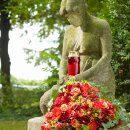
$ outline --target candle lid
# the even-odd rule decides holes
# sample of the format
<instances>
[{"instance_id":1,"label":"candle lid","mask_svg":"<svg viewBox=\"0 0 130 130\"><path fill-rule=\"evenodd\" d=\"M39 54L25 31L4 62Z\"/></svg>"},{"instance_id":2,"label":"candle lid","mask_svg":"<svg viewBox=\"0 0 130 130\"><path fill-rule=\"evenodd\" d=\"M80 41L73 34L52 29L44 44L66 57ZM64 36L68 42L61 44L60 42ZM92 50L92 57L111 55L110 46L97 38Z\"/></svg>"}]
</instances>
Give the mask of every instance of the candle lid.
<instances>
[{"instance_id":1,"label":"candle lid","mask_svg":"<svg viewBox=\"0 0 130 130\"><path fill-rule=\"evenodd\" d=\"M79 57L79 52L75 51L70 51L69 54L68 58L69 57Z\"/></svg>"}]
</instances>

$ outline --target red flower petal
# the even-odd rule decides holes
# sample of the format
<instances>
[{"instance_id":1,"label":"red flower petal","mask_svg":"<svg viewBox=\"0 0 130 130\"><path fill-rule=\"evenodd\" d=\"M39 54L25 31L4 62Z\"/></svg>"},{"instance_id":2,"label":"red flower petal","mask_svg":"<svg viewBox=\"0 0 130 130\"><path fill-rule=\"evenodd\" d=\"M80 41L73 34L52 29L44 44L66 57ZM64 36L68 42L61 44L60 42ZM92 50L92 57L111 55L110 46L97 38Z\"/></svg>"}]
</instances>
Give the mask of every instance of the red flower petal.
<instances>
[{"instance_id":1,"label":"red flower petal","mask_svg":"<svg viewBox=\"0 0 130 130\"><path fill-rule=\"evenodd\" d=\"M91 121L88 125L90 130L97 130L98 128L98 126L96 122L94 120L92 123Z\"/></svg>"}]
</instances>

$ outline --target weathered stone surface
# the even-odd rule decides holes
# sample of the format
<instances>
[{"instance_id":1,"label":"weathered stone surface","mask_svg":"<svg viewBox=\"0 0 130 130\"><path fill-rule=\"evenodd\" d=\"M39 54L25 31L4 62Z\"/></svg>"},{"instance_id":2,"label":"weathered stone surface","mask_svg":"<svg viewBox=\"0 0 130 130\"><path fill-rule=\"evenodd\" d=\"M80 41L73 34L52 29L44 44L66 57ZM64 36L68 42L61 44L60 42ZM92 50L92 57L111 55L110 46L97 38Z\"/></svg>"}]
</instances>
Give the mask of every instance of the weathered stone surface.
<instances>
[{"instance_id":1,"label":"weathered stone surface","mask_svg":"<svg viewBox=\"0 0 130 130\"><path fill-rule=\"evenodd\" d=\"M36 117L28 120L28 130L41 130L41 126L44 121L44 117L42 116L40 117Z\"/></svg>"}]
</instances>

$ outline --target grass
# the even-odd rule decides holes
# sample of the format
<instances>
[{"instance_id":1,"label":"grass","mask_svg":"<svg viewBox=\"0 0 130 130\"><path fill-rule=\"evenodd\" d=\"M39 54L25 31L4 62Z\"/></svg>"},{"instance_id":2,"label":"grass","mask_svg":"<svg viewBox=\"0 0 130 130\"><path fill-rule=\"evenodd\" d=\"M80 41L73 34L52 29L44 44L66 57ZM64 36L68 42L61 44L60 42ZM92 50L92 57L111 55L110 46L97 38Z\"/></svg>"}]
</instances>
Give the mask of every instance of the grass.
<instances>
[{"instance_id":1,"label":"grass","mask_svg":"<svg viewBox=\"0 0 130 130\"><path fill-rule=\"evenodd\" d=\"M0 121L0 130L27 130L27 121Z\"/></svg>"}]
</instances>

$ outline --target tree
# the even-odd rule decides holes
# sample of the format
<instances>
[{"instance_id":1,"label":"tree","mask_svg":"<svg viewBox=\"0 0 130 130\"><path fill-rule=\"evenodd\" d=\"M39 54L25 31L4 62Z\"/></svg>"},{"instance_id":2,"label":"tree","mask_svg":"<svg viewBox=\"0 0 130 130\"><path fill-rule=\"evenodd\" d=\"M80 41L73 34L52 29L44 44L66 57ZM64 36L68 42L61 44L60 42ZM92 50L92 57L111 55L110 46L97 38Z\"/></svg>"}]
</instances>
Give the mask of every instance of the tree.
<instances>
[{"instance_id":1,"label":"tree","mask_svg":"<svg viewBox=\"0 0 130 130\"><path fill-rule=\"evenodd\" d=\"M104 3L104 7L100 15L108 20L111 26L113 38L113 50L112 65L115 73L117 86L116 92L116 96L119 98L121 98L123 97L124 103L125 101L128 107L129 105L129 112L130 110L130 102L129 104L130 96L130 52L130 21L130 8L129 10L130 4L130 0L120 1L121 0L117 0L109 1L111 0L106 0Z\"/></svg>"},{"instance_id":2,"label":"tree","mask_svg":"<svg viewBox=\"0 0 130 130\"><path fill-rule=\"evenodd\" d=\"M58 77L58 71L60 59L61 52L62 48L62 44L64 31L65 28L68 23L66 19L65 18L60 16L58 12L60 7L60 4L61 0L50 0L50 2L46 1L42 2L40 0L36 1L32 1L30 0L29 3L26 1L21 1L19 5L18 6L15 2L15 8L13 4L9 8L9 10L12 10L13 12L11 15L12 23L15 24L13 23L23 24L21 18L24 18L26 22L31 22L31 24L34 24L36 21L41 27L40 31L39 29L39 34L40 38L44 38L56 31L59 33L59 38L55 41L53 42L58 44L58 47L56 48L50 48L39 52L39 56L35 59L36 61L36 65L37 65L45 63L49 66L46 68L44 68L44 71L50 71L52 74L48 79L47 81L51 87L57 81ZM102 8L100 8L102 5L100 1L102 0L90 0L88 1L89 7L89 9L92 13L97 14L97 12ZM33 55L32 54L32 50L27 50L26 48L25 52L29 55L28 60L30 63L31 61L36 56L32 56L36 53L34 50ZM22 6L22 5L24 5L24 11ZM51 64L53 62L56 64ZM16 18L17 15L17 20Z\"/></svg>"},{"instance_id":3,"label":"tree","mask_svg":"<svg viewBox=\"0 0 130 130\"><path fill-rule=\"evenodd\" d=\"M57 10L55 9L58 7L57 4L49 4L47 0L43 2L44 1L38 0L31 0L27 1L23 0L22 1L16 0L12 1L6 0L1 0L0 12L1 20L0 24L1 28L1 38L0 47L1 65L1 75L2 87L4 98L3 97L4 101L3 102L7 104L10 102L12 93L10 81L10 61L8 53L8 44L9 38L8 34L10 29L15 26L23 27L23 24L26 23L34 24L38 22L41 27L41 30L39 30L39 36L41 37L43 36L44 37L48 36L52 31L53 33L54 28L57 28L58 30L57 22L54 22L57 20L55 15ZM57 0L58 5L61 2ZM51 10L50 8L51 5Z\"/></svg>"},{"instance_id":4,"label":"tree","mask_svg":"<svg viewBox=\"0 0 130 130\"><path fill-rule=\"evenodd\" d=\"M3 86L5 85L10 86L10 64L8 52L8 44L3 44L5 41L8 42L8 35L9 29L10 29L17 26L19 27L23 27L24 23L29 23L32 25L36 23L38 23L41 28L39 31L39 34L38 34L40 38L44 38L48 36L55 31L56 31L60 34L59 38L56 42L58 43L58 47L45 50L39 53L39 57L36 60L36 65L38 65L42 63L47 63L50 67L52 74L51 78L49 76L50 81L55 81L51 83L54 84L54 83L58 77L58 67L60 59L60 57L62 46L64 27L67 23L67 20L60 16L59 15L58 10L59 12L60 4L61 0L49 0L51 1L45 0L20 0L22 1L16 0L11 1L7 0L2 0L1 3L1 21L1 32L5 32L4 36L2 33L2 37L5 36L5 38L1 38L1 52L1 57L3 73L2 71L2 77L6 78L6 80L3 80ZM6 91L7 91L6 87L2 87L4 88L3 94L4 92L5 94L3 95L7 95ZM55 66L51 64L52 60L57 64ZM100 0L96 0L96 3L100 3ZM95 11L96 13L96 5L95 8L93 12ZM89 4L91 5L91 1L89 0ZM7 59L4 62L3 59ZM3 31L7 30L6 31L6 32ZM7 56L6 57L6 58L3 57ZM100 9L99 7L98 10ZM5 22L2 21L7 21ZM5 25L2 24L7 24ZM28 50L27 53L29 52Z\"/></svg>"},{"instance_id":5,"label":"tree","mask_svg":"<svg viewBox=\"0 0 130 130\"><path fill-rule=\"evenodd\" d=\"M1 8L0 13L1 13L0 17L1 19L0 23L1 35L0 46L1 50L0 48L1 65L1 81L2 85L3 99L3 105L5 106L9 106L7 105L12 104L12 90L10 80L10 60L8 52L8 47L9 35L10 25L10 21L8 17L9 13L5 11L6 7L6 6L8 3L8 1L2 0L1 1Z\"/></svg>"},{"instance_id":6,"label":"tree","mask_svg":"<svg viewBox=\"0 0 130 130\"><path fill-rule=\"evenodd\" d=\"M60 16L59 15L58 10L59 12L60 3L61 1L60 0L50 1L50 2L47 0L41 1L43 0L31 0L27 1L23 0L19 1L20 0L16 0L10 2L7 8L7 12L10 12L10 15L11 25L14 26L22 27L24 23L29 23L32 25L36 23L38 23L41 28L40 29L38 33L38 35L41 39L46 37L48 36L55 31L59 32L60 36L58 37L63 37L62 33L63 35L64 28L60 26L63 25L67 22L66 21L61 19L64 19ZM39 53L39 58L36 59L36 65L42 64L43 62L48 64L49 66L52 59L56 64L56 67L55 66L50 66L49 71L50 69L53 75L54 73L55 78L53 77L52 79L50 76L50 80L56 82L54 79L56 80L56 77L58 77L58 72L57 74L56 68L57 67L59 63L59 58L55 59L56 56L52 56L55 54L58 55L61 53L61 44L59 44L58 48L53 48L46 50L43 51ZM29 52L33 53L32 52L31 50L25 50L26 53L30 54ZM31 59L32 55L31 56L27 59L29 60ZM59 40L55 42L59 42L61 40ZM34 53L35 55L35 52ZM47 58L48 57L50 58Z\"/></svg>"}]
</instances>

